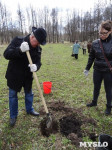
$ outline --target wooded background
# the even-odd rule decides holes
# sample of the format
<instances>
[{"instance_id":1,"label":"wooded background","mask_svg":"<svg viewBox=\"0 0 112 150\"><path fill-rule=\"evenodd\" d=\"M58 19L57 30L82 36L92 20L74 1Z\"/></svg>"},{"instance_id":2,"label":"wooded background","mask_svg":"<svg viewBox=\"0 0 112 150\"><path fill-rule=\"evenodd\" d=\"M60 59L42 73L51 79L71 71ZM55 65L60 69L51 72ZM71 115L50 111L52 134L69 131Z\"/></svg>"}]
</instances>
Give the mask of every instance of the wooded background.
<instances>
[{"instance_id":1,"label":"wooded background","mask_svg":"<svg viewBox=\"0 0 112 150\"><path fill-rule=\"evenodd\" d=\"M83 41L93 40L97 38L98 38L98 28L100 23L105 20L112 20L112 7L111 0L109 1L111 2L107 4L106 0L103 2L100 0L98 0L98 2L94 4L93 8L86 12L84 12L80 10L72 9L74 10L67 10L64 12L58 8L54 8L50 9L46 7L42 9L34 9L30 4L28 8L21 9L21 5L18 5L16 22L13 20L11 14L7 9L5 5L3 5L1 1L0 4L0 44L8 43L16 36L24 36L30 33L31 32L31 28L32 26L45 28L47 32L47 42L51 43L57 43L66 41L73 42L76 40Z\"/></svg>"}]
</instances>

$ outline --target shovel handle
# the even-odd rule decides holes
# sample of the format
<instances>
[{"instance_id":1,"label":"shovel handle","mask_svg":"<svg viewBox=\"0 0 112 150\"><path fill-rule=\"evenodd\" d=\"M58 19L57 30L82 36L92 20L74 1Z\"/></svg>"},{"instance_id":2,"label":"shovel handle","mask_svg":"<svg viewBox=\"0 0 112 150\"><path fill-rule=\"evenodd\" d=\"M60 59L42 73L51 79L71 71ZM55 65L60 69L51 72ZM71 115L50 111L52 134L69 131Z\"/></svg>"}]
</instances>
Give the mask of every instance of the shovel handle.
<instances>
[{"instance_id":1,"label":"shovel handle","mask_svg":"<svg viewBox=\"0 0 112 150\"><path fill-rule=\"evenodd\" d=\"M49 113L48 110L45 100L43 96L43 94L39 83L38 78L35 71L34 73L33 71L33 76L34 78L39 91L40 96L42 100L45 110L47 114ZM33 64L29 51L26 51L26 53L28 60L31 66Z\"/></svg>"}]
</instances>

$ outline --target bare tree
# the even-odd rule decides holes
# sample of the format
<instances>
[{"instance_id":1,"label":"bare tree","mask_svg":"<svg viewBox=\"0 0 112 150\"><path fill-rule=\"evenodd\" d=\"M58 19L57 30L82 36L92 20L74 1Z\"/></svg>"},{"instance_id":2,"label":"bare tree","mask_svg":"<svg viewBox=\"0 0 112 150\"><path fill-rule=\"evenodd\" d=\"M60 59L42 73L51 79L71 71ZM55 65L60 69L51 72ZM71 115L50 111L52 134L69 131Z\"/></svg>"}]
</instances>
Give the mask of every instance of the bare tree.
<instances>
[{"instance_id":1,"label":"bare tree","mask_svg":"<svg viewBox=\"0 0 112 150\"><path fill-rule=\"evenodd\" d=\"M37 10L38 22L38 27L44 27L45 23L44 25L44 18L45 20L44 15L44 10L40 9Z\"/></svg>"},{"instance_id":2,"label":"bare tree","mask_svg":"<svg viewBox=\"0 0 112 150\"><path fill-rule=\"evenodd\" d=\"M65 10L67 11L66 17L67 15L66 19L67 17L66 21L67 19L67 24L64 28L65 32L65 36L64 37L66 41L68 41L72 42L71 35L71 23L70 22L71 18L71 14L69 14L69 10Z\"/></svg>"},{"instance_id":3,"label":"bare tree","mask_svg":"<svg viewBox=\"0 0 112 150\"><path fill-rule=\"evenodd\" d=\"M58 13L58 9L54 8L53 8L51 12L52 24L52 33L53 43L57 42L56 41L56 37L57 37L59 33L58 32L58 18L57 17Z\"/></svg>"},{"instance_id":4,"label":"bare tree","mask_svg":"<svg viewBox=\"0 0 112 150\"><path fill-rule=\"evenodd\" d=\"M27 20L28 28L28 32L30 32L31 28L31 18L29 10L29 8L26 8L26 12Z\"/></svg>"},{"instance_id":5,"label":"bare tree","mask_svg":"<svg viewBox=\"0 0 112 150\"><path fill-rule=\"evenodd\" d=\"M0 19L1 17L0 26L0 34L1 40L1 44L3 44L4 40L4 35L5 29L4 31L5 23L5 15L4 8L1 2L0 3Z\"/></svg>"},{"instance_id":6,"label":"bare tree","mask_svg":"<svg viewBox=\"0 0 112 150\"><path fill-rule=\"evenodd\" d=\"M97 39L99 35L98 34L99 26L102 21L103 17L103 13L102 9L103 11L102 5L102 1L100 0L98 0L98 4L97 2L96 6L94 10L94 22L95 30L94 31L96 34Z\"/></svg>"},{"instance_id":7,"label":"bare tree","mask_svg":"<svg viewBox=\"0 0 112 150\"><path fill-rule=\"evenodd\" d=\"M34 9L30 4L30 13L31 13L30 15L27 9L27 15L31 16L31 21L30 26L34 26L37 27L38 26L37 19L37 13L35 9L34 11Z\"/></svg>"},{"instance_id":8,"label":"bare tree","mask_svg":"<svg viewBox=\"0 0 112 150\"><path fill-rule=\"evenodd\" d=\"M17 9L18 18L19 26L19 30L22 34L23 36L23 32L24 30L23 26L25 23L25 18L23 13L20 7L20 5L18 5L18 11Z\"/></svg>"}]
</instances>

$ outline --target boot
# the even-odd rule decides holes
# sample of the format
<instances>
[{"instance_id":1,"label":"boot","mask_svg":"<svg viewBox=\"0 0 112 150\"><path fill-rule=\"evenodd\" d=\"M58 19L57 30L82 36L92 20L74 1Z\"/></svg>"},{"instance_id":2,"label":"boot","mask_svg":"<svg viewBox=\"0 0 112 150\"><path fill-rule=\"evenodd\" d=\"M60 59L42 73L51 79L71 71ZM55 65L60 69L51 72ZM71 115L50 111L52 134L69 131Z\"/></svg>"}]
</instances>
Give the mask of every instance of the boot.
<instances>
[{"instance_id":1,"label":"boot","mask_svg":"<svg viewBox=\"0 0 112 150\"><path fill-rule=\"evenodd\" d=\"M15 118L10 118L10 126L13 127L15 125L17 117Z\"/></svg>"},{"instance_id":2,"label":"boot","mask_svg":"<svg viewBox=\"0 0 112 150\"><path fill-rule=\"evenodd\" d=\"M91 100L93 101L85 106L90 107L97 106L97 102L93 100Z\"/></svg>"},{"instance_id":3,"label":"boot","mask_svg":"<svg viewBox=\"0 0 112 150\"><path fill-rule=\"evenodd\" d=\"M111 106L106 105L105 115L110 115L111 113Z\"/></svg>"}]
</instances>

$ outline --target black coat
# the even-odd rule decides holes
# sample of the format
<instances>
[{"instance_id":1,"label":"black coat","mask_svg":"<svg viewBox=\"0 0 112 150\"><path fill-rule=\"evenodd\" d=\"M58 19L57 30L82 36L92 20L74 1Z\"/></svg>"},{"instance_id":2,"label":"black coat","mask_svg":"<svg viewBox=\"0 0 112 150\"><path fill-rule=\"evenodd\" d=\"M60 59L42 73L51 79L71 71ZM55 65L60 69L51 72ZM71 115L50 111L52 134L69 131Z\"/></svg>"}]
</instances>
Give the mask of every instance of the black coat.
<instances>
[{"instance_id":1,"label":"black coat","mask_svg":"<svg viewBox=\"0 0 112 150\"><path fill-rule=\"evenodd\" d=\"M88 62L86 68L84 69L89 70L90 70L91 67L94 61L94 66L92 67L96 70L106 72L110 72L110 70L106 61L105 60L100 46L99 39L98 39L94 41L93 41L91 50L89 56ZM110 63L112 67L112 38L110 34L109 37L105 40L101 40L103 45L105 55Z\"/></svg>"},{"instance_id":2,"label":"black coat","mask_svg":"<svg viewBox=\"0 0 112 150\"><path fill-rule=\"evenodd\" d=\"M41 65L41 52L42 50L40 46L38 46L35 48L32 47L29 41L29 35L24 38L19 37L15 37L6 49L4 53L4 57L9 60L9 62L5 77L6 77L7 81L7 85L12 89L18 92L20 91L23 86L26 89L24 90L30 91L32 87L32 80L33 82L32 72L30 72L30 68L28 66L29 63L27 58L26 53L22 53L20 50L20 46L23 41L24 41L28 42L30 49L30 53L33 63L37 65L37 70L39 70Z\"/></svg>"}]
</instances>

